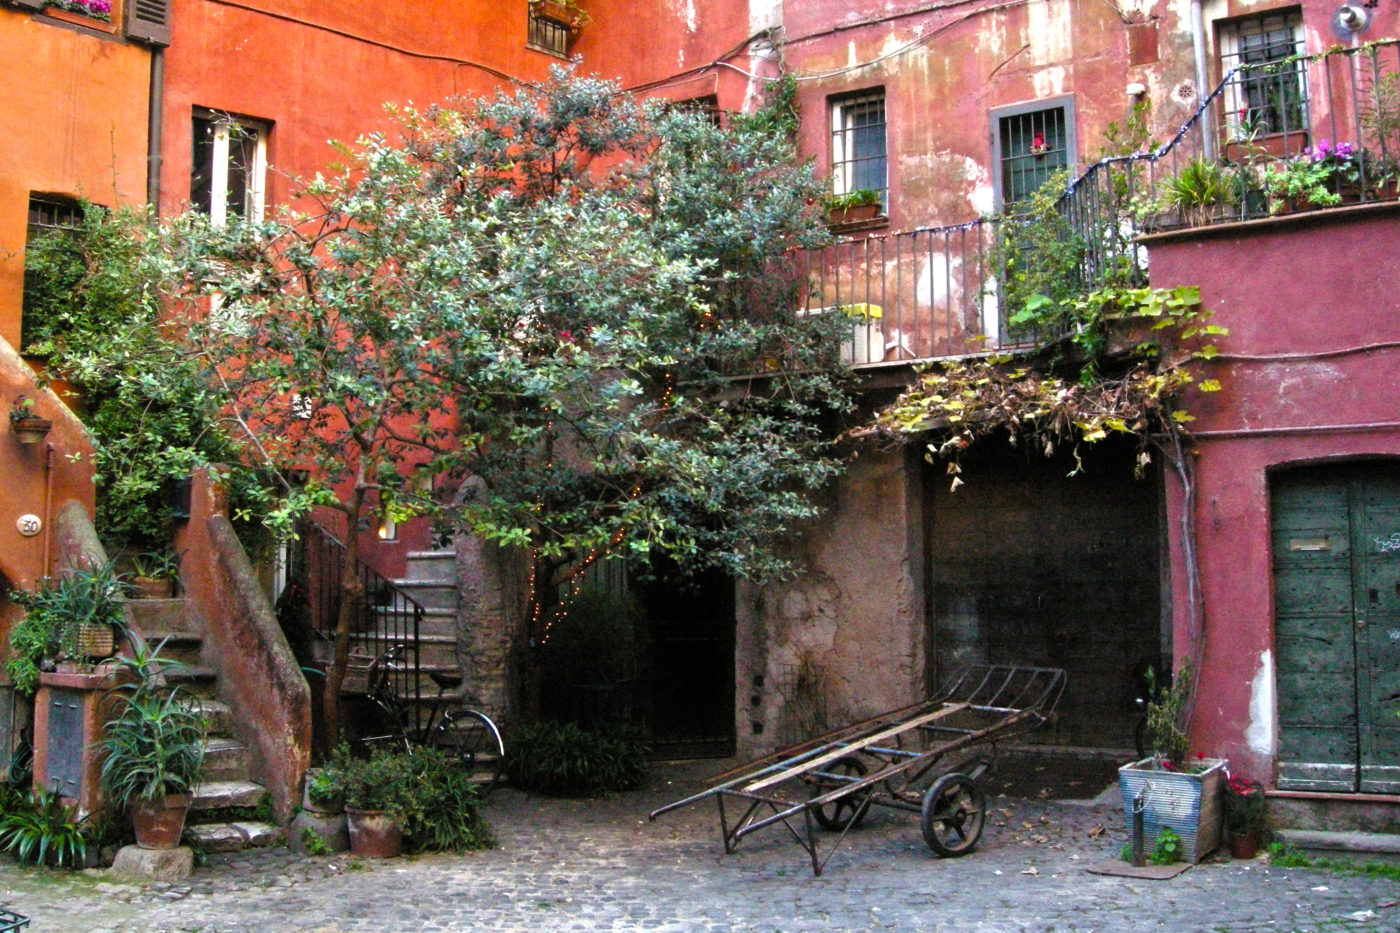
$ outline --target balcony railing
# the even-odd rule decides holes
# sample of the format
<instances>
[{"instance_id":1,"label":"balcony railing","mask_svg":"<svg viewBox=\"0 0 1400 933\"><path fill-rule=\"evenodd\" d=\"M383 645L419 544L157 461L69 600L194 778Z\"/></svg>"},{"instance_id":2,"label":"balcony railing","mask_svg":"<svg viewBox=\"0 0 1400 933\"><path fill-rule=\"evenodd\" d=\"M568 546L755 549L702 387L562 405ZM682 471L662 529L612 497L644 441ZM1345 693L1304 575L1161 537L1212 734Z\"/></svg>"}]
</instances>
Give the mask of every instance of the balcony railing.
<instances>
[{"instance_id":1,"label":"balcony railing","mask_svg":"<svg viewBox=\"0 0 1400 933\"><path fill-rule=\"evenodd\" d=\"M1331 202L1360 203L1395 199L1400 166L1400 40L1387 40L1355 49L1235 67L1169 141L1153 151L1101 160L1072 182L1057 206L1066 236L1074 238L1081 257L1075 280L1085 292L1108 281L1145 282L1146 249L1137 239L1140 235L1177 226L1245 221L1327 203L1300 204L1269 188L1268 179L1288 167L1320 163L1330 168L1322 184ZM997 237L1015 236L1019 221L1002 215L955 225L843 241L805 255L804 313L843 313L851 319L850 341L843 348L844 362L859 367L1039 346L1064 334L1010 328L997 296L1005 294ZM1191 171L1208 190L1193 194Z\"/></svg>"}]
</instances>

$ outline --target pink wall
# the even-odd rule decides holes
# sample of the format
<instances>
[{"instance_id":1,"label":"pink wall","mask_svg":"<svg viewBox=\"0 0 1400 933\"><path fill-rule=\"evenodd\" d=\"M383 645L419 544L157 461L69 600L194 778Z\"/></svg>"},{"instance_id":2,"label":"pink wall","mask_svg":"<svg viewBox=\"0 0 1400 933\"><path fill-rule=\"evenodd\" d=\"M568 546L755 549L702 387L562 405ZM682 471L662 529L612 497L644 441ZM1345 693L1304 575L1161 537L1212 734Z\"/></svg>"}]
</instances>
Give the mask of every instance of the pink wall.
<instances>
[{"instance_id":1,"label":"pink wall","mask_svg":"<svg viewBox=\"0 0 1400 933\"><path fill-rule=\"evenodd\" d=\"M1225 757L1246 773L1272 777L1277 736L1271 664L1274 641L1268 473L1282 466L1371 457L1400 457L1400 306L1400 267L1390 260L1400 248L1397 204L1310 213L1222 229L1168 234L1148 238L1153 286L1200 285L1204 304L1231 333L1220 341L1224 354L1208 373L1221 381L1222 391L1193 403L1198 450L1196 519L1205 612L1205 641L1193 738L1200 750ZM1190 641L1191 622L1186 616L1186 569L1178 523L1182 500L1178 489L1170 492L1175 651L1180 662Z\"/></svg>"}]
</instances>

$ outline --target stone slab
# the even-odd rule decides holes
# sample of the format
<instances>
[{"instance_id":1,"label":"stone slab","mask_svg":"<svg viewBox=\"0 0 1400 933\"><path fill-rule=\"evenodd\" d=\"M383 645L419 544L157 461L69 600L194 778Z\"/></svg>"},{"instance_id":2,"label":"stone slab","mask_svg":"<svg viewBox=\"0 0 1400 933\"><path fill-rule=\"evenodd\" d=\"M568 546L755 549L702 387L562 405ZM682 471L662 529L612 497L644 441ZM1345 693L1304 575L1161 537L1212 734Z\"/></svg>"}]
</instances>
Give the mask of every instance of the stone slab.
<instances>
[{"instance_id":1,"label":"stone slab","mask_svg":"<svg viewBox=\"0 0 1400 933\"><path fill-rule=\"evenodd\" d=\"M199 784L194 793L191 806L195 810L215 809L229 807L256 807L266 793L266 789L261 785L247 781L212 781Z\"/></svg>"},{"instance_id":2,"label":"stone slab","mask_svg":"<svg viewBox=\"0 0 1400 933\"><path fill-rule=\"evenodd\" d=\"M1168 880L1181 874L1191 867L1191 863L1181 862L1168 865L1149 865L1138 867L1118 859L1112 859L1087 866L1086 870L1092 874L1150 880Z\"/></svg>"},{"instance_id":3,"label":"stone slab","mask_svg":"<svg viewBox=\"0 0 1400 933\"><path fill-rule=\"evenodd\" d=\"M114 877L145 879L159 881L178 881L190 877L194 865L193 849L184 846L172 849L147 849L134 845L127 845L118 850L110 872Z\"/></svg>"},{"instance_id":4,"label":"stone slab","mask_svg":"<svg viewBox=\"0 0 1400 933\"><path fill-rule=\"evenodd\" d=\"M310 845L307 833L314 833L331 853L346 852L349 847L348 830L344 814L324 815L302 810L292 821L289 832L289 843L293 850L299 854L309 854Z\"/></svg>"}]
</instances>

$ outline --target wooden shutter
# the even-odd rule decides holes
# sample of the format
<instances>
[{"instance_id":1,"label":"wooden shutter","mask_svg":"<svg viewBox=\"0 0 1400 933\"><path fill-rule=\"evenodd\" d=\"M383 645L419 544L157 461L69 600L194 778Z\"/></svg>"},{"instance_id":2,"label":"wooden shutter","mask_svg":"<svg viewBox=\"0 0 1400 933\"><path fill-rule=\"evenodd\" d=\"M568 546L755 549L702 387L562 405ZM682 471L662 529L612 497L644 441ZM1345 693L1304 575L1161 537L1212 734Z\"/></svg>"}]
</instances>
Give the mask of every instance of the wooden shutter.
<instances>
[{"instance_id":1,"label":"wooden shutter","mask_svg":"<svg viewBox=\"0 0 1400 933\"><path fill-rule=\"evenodd\" d=\"M155 45L166 46L170 44L171 33L170 24L171 0L127 0L126 31L128 38Z\"/></svg>"},{"instance_id":2,"label":"wooden shutter","mask_svg":"<svg viewBox=\"0 0 1400 933\"><path fill-rule=\"evenodd\" d=\"M46 4L46 0L9 0L9 5L26 9L39 10L43 9Z\"/></svg>"}]
</instances>

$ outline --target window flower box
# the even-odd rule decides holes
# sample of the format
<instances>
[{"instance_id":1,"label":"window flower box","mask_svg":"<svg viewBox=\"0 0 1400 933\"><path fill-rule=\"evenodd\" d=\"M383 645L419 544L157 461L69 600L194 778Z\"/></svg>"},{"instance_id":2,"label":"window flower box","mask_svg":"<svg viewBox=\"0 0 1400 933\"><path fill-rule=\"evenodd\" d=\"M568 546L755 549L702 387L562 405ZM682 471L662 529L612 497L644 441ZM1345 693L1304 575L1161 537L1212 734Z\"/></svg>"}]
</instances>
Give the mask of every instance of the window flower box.
<instances>
[{"instance_id":1,"label":"window flower box","mask_svg":"<svg viewBox=\"0 0 1400 933\"><path fill-rule=\"evenodd\" d=\"M557 0L530 0L529 11L531 17L548 20L565 26L572 32L576 32L589 22L589 15L574 3Z\"/></svg>"},{"instance_id":2,"label":"window flower box","mask_svg":"<svg viewBox=\"0 0 1400 933\"><path fill-rule=\"evenodd\" d=\"M1119 783L1131 836L1134 799L1144 790L1144 849L1150 853L1162 829L1169 828L1181 837L1183 858L1190 863L1198 862L1217 848L1221 840L1222 804L1226 762L1222 759L1198 758L1189 762L1196 772L1169 770L1161 758L1148 758L1119 768Z\"/></svg>"},{"instance_id":3,"label":"window flower box","mask_svg":"<svg viewBox=\"0 0 1400 933\"><path fill-rule=\"evenodd\" d=\"M111 0L49 0L44 9L45 14L57 19L81 25L94 26L94 21L111 25L113 9Z\"/></svg>"}]
</instances>

